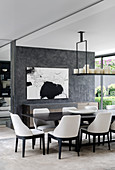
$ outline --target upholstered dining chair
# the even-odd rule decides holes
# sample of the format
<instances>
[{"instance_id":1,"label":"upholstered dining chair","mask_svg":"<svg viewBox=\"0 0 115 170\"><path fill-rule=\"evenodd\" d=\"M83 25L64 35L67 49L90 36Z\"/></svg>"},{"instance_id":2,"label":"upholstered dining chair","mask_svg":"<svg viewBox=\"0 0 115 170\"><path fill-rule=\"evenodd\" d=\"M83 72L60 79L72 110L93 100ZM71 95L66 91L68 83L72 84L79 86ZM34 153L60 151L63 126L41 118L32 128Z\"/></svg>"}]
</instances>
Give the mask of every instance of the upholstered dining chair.
<instances>
[{"instance_id":1,"label":"upholstered dining chair","mask_svg":"<svg viewBox=\"0 0 115 170\"><path fill-rule=\"evenodd\" d=\"M30 129L25 125L17 114L14 114L10 113L11 118L15 132L16 136L16 139L15 152L17 152L18 144L18 139L22 139L23 143L22 141L22 157L26 156L25 155L25 148L26 140L28 139L32 139L32 149L34 149L35 141L36 138L39 138L43 140L43 155L45 155L45 145L44 136L44 132L34 129Z\"/></svg>"},{"instance_id":2,"label":"upholstered dining chair","mask_svg":"<svg viewBox=\"0 0 115 170\"><path fill-rule=\"evenodd\" d=\"M114 120L111 124L110 131L110 140L112 140L112 133L115 133L115 122Z\"/></svg>"},{"instance_id":3,"label":"upholstered dining chair","mask_svg":"<svg viewBox=\"0 0 115 170\"><path fill-rule=\"evenodd\" d=\"M110 140L112 140L112 133L115 133L115 123L114 121L111 125L110 132ZM115 105L106 105L106 110L110 111L108 112L113 112L114 111L115 113Z\"/></svg>"},{"instance_id":4,"label":"upholstered dining chair","mask_svg":"<svg viewBox=\"0 0 115 170\"><path fill-rule=\"evenodd\" d=\"M115 105L106 105L106 109L109 110L115 110Z\"/></svg>"},{"instance_id":5,"label":"upholstered dining chair","mask_svg":"<svg viewBox=\"0 0 115 170\"><path fill-rule=\"evenodd\" d=\"M41 114L43 117L43 113L45 116L49 116L50 112L48 108L36 108L34 109L33 110L33 118L34 116L33 120L34 126L36 130L39 130L45 132L43 133L54 130L55 126L54 122L52 121L47 121L47 122L43 120L40 119ZM41 148L41 138L40 140L40 150Z\"/></svg>"},{"instance_id":6,"label":"upholstered dining chair","mask_svg":"<svg viewBox=\"0 0 115 170\"><path fill-rule=\"evenodd\" d=\"M99 109L95 106L85 106L84 108L88 110L92 110L97 111Z\"/></svg>"},{"instance_id":7,"label":"upholstered dining chair","mask_svg":"<svg viewBox=\"0 0 115 170\"><path fill-rule=\"evenodd\" d=\"M62 113L63 115L67 115L71 113L68 111L72 109L73 111L75 109L76 110L78 108L74 107L63 107L62 109Z\"/></svg>"},{"instance_id":8,"label":"upholstered dining chair","mask_svg":"<svg viewBox=\"0 0 115 170\"><path fill-rule=\"evenodd\" d=\"M113 121L110 128L110 140L112 140L112 133L111 135L112 132L115 133L115 121Z\"/></svg>"},{"instance_id":9,"label":"upholstered dining chair","mask_svg":"<svg viewBox=\"0 0 115 170\"><path fill-rule=\"evenodd\" d=\"M40 119L40 115L44 115L43 114L46 116L49 116L50 112L48 108L36 108L34 109L33 110L33 118L34 116L33 121L34 125L35 129L36 129L46 132L53 130L55 127L55 125L53 121L46 122L46 121Z\"/></svg>"},{"instance_id":10,"label":"upholstered dining chair","mask_svg":"<svg viewBox=\"0 0 115 170\"><path fill-rule=\"evenodd\" d=\"M71 150L71 142L72 140L76 140L76 150L78 153L78 157L79 155L79 131L81 116L79 115L67 115L63 116L58 126L55 128L53 132L48 132L48 137L47 150L47 154L49 154L49 144L51 140L51 138L52 138L58 141L59 147L59 154L58 158L61 159L61 153L62 141L69 141L69 150Z\"/></svg>"},{"instance_id":11,"label":"upholstered dining chair","mask_svg":"<svg viewBox=\"0 0 115 170\"><path fill-rule=\"evenodd\" d=\"M89 125L87 129L81 128L81 142L80 142L82 145L82 134L84 133L90 135L94 136L93 137L93 152L95 152L95 146L96 140L96 136L100 137L101 135L105 135L103 136L107 135L108 141L108 146L110 151L110 146L109 135L109 131L111 120L112 114L108 112L106 113L100 112L100 114L99 112L93 122Z\"/></svg>"},{"instance_id":12,"label":"upholstered dining chair","mask_svg":"<svg viewBox=\"0 0 115 170\"><path fill-rule=\"evenodd\" d=\"M92 111L97 112L98 108L97 106L93 106L87 105L89 106L85 106L84 109L89 110L94 110ZM84 124L85 127L87 127L90 123L91 122L85 121ZM90 141L90 135L89 137L89 143ZM86 137L87 139L87 135L86 133Z\"/></svg>"}]
</instances>

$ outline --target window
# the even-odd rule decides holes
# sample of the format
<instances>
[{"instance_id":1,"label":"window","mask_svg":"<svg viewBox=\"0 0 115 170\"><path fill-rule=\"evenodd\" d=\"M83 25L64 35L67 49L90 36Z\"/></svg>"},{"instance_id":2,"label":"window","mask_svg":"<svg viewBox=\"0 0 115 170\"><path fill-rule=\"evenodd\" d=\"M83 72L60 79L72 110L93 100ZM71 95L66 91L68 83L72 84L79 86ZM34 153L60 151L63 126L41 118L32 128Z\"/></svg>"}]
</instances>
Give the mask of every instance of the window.
<instances>
[{"instance_id":1,"label":"window","mask_svg":"<svg viewBox=\"0 0 115 170\"><path fill-rule=\"evenodd\" d=\"M115 76L113 75L107 75L105 76L95 76L95 101L99 102L99 109L105 109L106 107L106 105L115 105ZM115 69L115 56L111 56L107 57L108 56L101 57L100 55L100 57L95 59L95 68L97 67L102 68L109 67L111 73L113 69L114 71Z\"/></svg>"}]
</instances>

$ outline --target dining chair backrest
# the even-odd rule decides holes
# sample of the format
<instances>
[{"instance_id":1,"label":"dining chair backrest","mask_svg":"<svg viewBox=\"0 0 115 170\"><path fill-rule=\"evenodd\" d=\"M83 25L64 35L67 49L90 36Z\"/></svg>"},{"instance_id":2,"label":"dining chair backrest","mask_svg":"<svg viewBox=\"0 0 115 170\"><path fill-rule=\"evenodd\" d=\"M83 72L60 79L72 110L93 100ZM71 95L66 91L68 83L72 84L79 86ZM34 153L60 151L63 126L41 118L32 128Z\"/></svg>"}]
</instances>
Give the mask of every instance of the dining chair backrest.
<instances>
[{"instance_id":1,"label":"dining chair backrest","mask_svg":"<svg viewBox=\"0 0 115 170\"><path fill-rule=\"evenodd\" d=\"M39 120L34 117L40 118L40 114L41 115L45 114L45 116L48 116L50 112L48 108L36 108L34 109L33 110L33 114L34 118L33 119L34 127L37 129L38 126L41 125L46 124L46 122L42 120L39 119Z\"/></svg>"},{"instance_id":2,"label":"dining chair backrest","mask_svg":"<svg viewBox=\"0 0 115 170\"><path fill-rule=\"evenodd\" d=\"M49 114L50 112L48 108L37 108L33 109L33 114L44 114L42 113L47 114L45 113Z\"/></svg>"},{"instance_id":3,"label":"dining chair backrest","mask_svg":"<svg viewBox=\"0 0 115 170\"><path fill-rule=\"evenodd\" d=\"M65 115L67 116L63 116L59 124L54 130L53 134L57 137L64 138L74 137L78 136L79 129L80 125L81 116L79 115Z\"/></svg>"},{"instance_id":4,"label":"dining chair backrest","mask_svg":"<svg viewBox=\"0 0 115 170\"><path fill-rule=\"evenodd\" d=\"M109 110L115 110L115 105L106 105L106 109Z\"/></svg>"},{"instance_id":5,"label":"dining chair backrest","mask_svg":"<svg viewBox=\"0 0 115 170\"><path fill-rule=\"evenodd\" d=\"M71 113L68 111L72 109L73 111L75 109L76 110L78 108L74 107L63 107L62 110L63 115L67 114L65 113Z\"/></svg>"},{"instance_id":6,"label":"dining chair backrest","mask_svg":"<svg viewBox=\"0 0 115 170\"><path fill-rule=\"evenodd\" d=\"M31 131L22 121L19 116L20 115L10 113L11 118L15 132L17 136L32 136L32 132Z\"/></svg>"},{"instance_id":7,"label":"dining chair backrest","mask_svg":"<svg viewBox=\"0 0 115 170\"><path fill-rule=\"evenodd\" d=\"M97 111L99 109L95 106L85 106L84 108L88 110L93 110Z\"/></svg>"},{"instance_id":8,"label":"dining chair backrest","mask_svg":"<svg viewBox=\"0 0 115 170\"><path fill-rule=\"evenodd\" d=\"M112 115L112 114L108 112L106 113L101 112L99 113L98 113L96 117L92 123L88 126L88 130L89 132L100 133L104 133L109 131L111 121Z\"/></svg>"},{"instance_id":9,"label":"dining chair backrest","mask_svg":"<svg viewBox=\"0 0 115 170\"><path fill-rule=\"evenodd\" d=\"M115 132L115 121L113 121L111 125L111 130L114 130Z\"/></svg>"}]
</instances>

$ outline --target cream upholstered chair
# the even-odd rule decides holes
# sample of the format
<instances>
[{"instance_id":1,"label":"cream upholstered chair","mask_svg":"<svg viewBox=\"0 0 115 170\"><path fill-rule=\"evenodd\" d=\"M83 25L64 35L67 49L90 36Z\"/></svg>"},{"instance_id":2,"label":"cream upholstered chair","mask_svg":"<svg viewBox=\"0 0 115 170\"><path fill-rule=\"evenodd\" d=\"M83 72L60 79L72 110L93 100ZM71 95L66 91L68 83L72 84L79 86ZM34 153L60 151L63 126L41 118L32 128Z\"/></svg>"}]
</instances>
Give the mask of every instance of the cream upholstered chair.
<instances>
[{"instance_id":1,"label":"cream upholstered chair","mask_svg":"<svg viewBox=\"0 0 115 170\"><path fill-rule=\"evenodd\" d=\"M34 116L33 121L35 129L45 132L51 131L54 130L55 126L54 122L53 121L49 121L47 122L43 120L40 119L40 116L43 116L44 113L44 116L49 116L50 112L48 108L36 108L34 109L33 110L33 118ZM40 140L40 150L41 148L41 138Z\"/></svg>"},{"instance_id":2,"label":"cream upholstered chair","mask_svg":"<svg viewBox=\"0 0 115 170\"><path fill-rule=\"evenodd\" d=\"M97 111L99 109L95 106L85 106L84 108L88 110L92 110Z\"/></svg>"},{"instance_id":3,"label":"cream upholstered chair","mask_svg":"<svg viewBox=\"0 0 115 170\"><path fill-rule=\"evenodd\" d=\"M55 127L55 125L53 121L48 122L41 120L40 119L41 114L43 117L43 113L46 117L47 115L48 117L50 112L48 108L35 108L37 109L33 109L33 116L34 118L33 119L34 127L39 130L46 132L54 129Z\"/></svg>"},{"instance_id":4,"label":"cream upholstered chair","mask_svg":"<svg viewBox=\"0 0 115 170\"><path fill-rule=\"evenodd\" d=\"M109 110L115 110L115 105L106 105L106 109Z\"/></svg>"},{"instance_id":5,"label":"cream upholstered chair","mask_svg":"<svg viewBox=\"0 0 115 170\"><path fill-rule=\"evenodd\" d=\"M95 113L98 109L98 107L97 106L93 106L87 105L89 106L85 106L84 109L89 110L93 110ZM84 124L84 126L86 126L90 124L92 122L85 121ZM86 137L87 139L87 134ZM89 140L90 142L90 137Z\"/></svg>"},{"instance_id":6,"label":"cream upholstered chair","mask_svg":"<svg viewBox=\"0 0 115 170\"><path fill-rule=\"evenodd\" d=\"M96 136L107 135L108 141L108 146L110 150L109 134L109 130L111 121L112 114L108 112L106 113L100 112L100 114L99 112L93 122L89 125L87 129L85 129L81 128L81 144L82 142L82 134L84 133L90 135L94 136L93 137L93 152L95 152L95 148Z\"/></svg>"},{"instance_id":7,"label":"cream upholstered chair","mask_svg":"<svg viewBox=\"0 0 115 170\"><path fill-rule=\"evenodd\" d=\"M32 147L34 150L35 139L38 138L42 138L43 142L43 155L45 155L45 147L44 136L44 132L34 129L30 129L25 125L17 114L14 114L10 113L11 118L15 132L16 136L16 139L15 152L17 152L18 144L18 139L22 139L23 143L22 144L22 157L26 156L25 155L25 145L26 139L32 139Z\"/></svg>"},{"instance_id":8,"label":"cream upholstered chair","mask_svg":"<svg viewBox=\"0 0 115 170\"><path fill-rule=\"evenodd\" d=\"M110 132L110 140L112 140L112 132L115 133L115 123L114 121L111 125ZM115 105L106 105L106 110L107 110L111 112L113 110L115 110Z\"/></svg>"},{"instance_id":9,"label":"cream upholstered chair","mask_svg":"<svg viewBox=\"0 0 115 170\"><path fill-rule=\"evenodd\" d=\"M71 113L67 110L70 110L73 109L71 110L75 109L76 110L78 108L74 107L63 107L62 110L62 114L65 115L69 114Z\"/></svg>"},{"instance_id":10,"label":"cream upholstered chair","mask_svg":"<svg viewBox=\"0 0 115 170\"><path fill-rule=\"evenodd\" d=\"M113 121L110 128L110 140L112 140L112 132L115 133L115 121Z\"/></svg>"},{"instance_id":11,"label":"cream upholstered chair","mask_svg":"<svg viewBox=\"0 0 115 170\"><path fill-rule=\"evenodd\" d=\"M110 129L115 132L115 121L111 124L111 128Z\"/></svg>"},{"instance_id":12,"label":"cream upholstered chair","mask_svg":"<svg viewBox=\"0 0 115 170\"><path fill-rule=\"evenodd\" d=\"M61 151L62 141L69 141L69 150L71 150L71 142L72 140L76 140L76 150L78 153L78 157L79 155L79 131L81 116L79 115L65 115L67 116L63 116L59 124L54 130L53 132L48 132L48 137L47 150L47 154L49 154L49 142L51 141L51 137L52 138L58 141L59 147L59 159L61 159Z\"/></svg>"}]
</instances>

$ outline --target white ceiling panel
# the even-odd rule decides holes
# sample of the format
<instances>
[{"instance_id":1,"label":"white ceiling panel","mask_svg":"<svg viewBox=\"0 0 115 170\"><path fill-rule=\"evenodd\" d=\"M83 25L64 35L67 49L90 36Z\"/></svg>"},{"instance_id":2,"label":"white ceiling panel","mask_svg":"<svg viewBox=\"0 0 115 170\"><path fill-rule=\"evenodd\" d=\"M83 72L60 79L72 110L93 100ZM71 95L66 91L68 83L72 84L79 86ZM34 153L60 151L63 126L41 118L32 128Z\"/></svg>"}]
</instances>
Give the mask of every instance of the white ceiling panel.
<instances>
[{"instance_id":1,"label":"white ceiling panel","mask_svg":"<svg viewBox=\"0 0 115 170\"><path fill-rule=\"evenodd\" d=\"M0 24L1 22L0 31L0 46L1 46L10 41L15 39L19 39L16 44L18 45L49 48L68 49L75 49L75 44L79 39L78 31L82 30L86 32L84 36L88 41L88 50L97 52L107 50L114 49L115 40L114 35L115 37L114 29L115 31L114 17L115 19L115 0L101 0L103 1L97 4L98 0L61 0L27 0L0 0ZM34 33L20 39L19 38L32 32ZM38 29L40 31L33 32Z\"/></svg>"},{"instance_id":2,"label":"white ceiling panel","mask_svg":"<svg viewBox=\"0 0 115 170\"><path fill-rule=\"evenodd\" d=\"M21 37L35 30L45 26L75 12L84 8L97 2L98 0L50 0L4 0L0 0L0 21L1 25L0 30L0 39L9 39L13 40Z\"/></svg>"}]
</instances>

